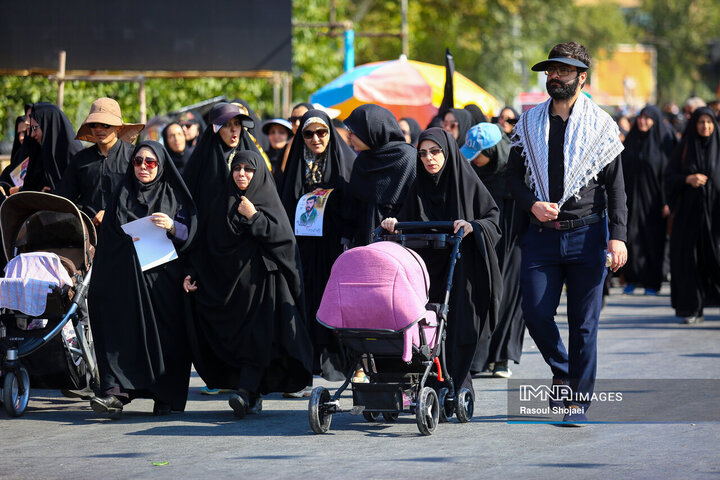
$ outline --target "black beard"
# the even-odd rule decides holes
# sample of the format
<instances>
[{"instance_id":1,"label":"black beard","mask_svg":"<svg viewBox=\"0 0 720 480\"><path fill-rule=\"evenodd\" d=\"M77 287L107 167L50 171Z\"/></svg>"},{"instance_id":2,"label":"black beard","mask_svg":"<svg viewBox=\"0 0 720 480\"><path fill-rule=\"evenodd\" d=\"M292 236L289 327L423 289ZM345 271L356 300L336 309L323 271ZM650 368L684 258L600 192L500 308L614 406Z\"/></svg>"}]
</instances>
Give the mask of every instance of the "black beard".
<instances>
[{"instance_id":1,"label":"black beard","mask_svg":"<svg viewBox=\"0 0 720 480\"><path fill-rule=\"evenodd\" d=\"M567 100L571 98L575 95L577 88L579 84L579 77L576 77L575 80L569 83L565 83L559 80L546 81L546 89L550 96L555 100ZM551 84L551 82L558 82L562 85Z\"/></svg>"}]
</instances>

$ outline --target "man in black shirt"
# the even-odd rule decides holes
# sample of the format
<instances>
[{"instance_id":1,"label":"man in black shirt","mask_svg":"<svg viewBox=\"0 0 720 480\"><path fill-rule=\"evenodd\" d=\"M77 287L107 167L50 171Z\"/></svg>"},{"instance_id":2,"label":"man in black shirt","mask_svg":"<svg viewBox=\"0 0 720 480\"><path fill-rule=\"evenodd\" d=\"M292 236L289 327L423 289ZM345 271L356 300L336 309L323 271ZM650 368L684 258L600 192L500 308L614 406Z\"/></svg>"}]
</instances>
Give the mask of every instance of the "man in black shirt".
<instances>
[{"instance_id":1,"label":"man in black shirt","mask_svg":"<svg viewBox=\"0 0 720 480\"><path fill-rule=\"evenodd\" d=\"M126 173L134 146L131 143L144 126L140 124L124 124L119 104L115 100L108 98L100 98L93 103L89 114L78 131L76 139L95 143L96 144L79 152L71 158L56 193L73 201L79 209L88 215L96 226L102 222L104 211L115 189Z\"/></svg>"},{"instance_id":2,"label":"man in black shirt","mask_svg":"<svg viewBox=\"0 0 720 480\"><path fill-rule=\"evenodd\" d=\"M522 306L528 330L553 373L553 384L570 385L574 398L565 401L565 422L582 423L593 392L596 373L597 332L607 260L614 272L627 261L626 238L627 210L620 156L622 149L617 127L610 116L581 93L590 63L590 57L584 46L571 42L557 45L551 50L548 59L533 66L533 71L545 71L547 75L546 87L552 99L524 113L516 126L508 166L508 187L521 208L530 212L531 223L523 241L521 276ZM564 284L566 285L569 334L569 352L565 348L554 319ZM551 407L562 407L564 403L551 398Z\"/></svg>"}]
</instances>

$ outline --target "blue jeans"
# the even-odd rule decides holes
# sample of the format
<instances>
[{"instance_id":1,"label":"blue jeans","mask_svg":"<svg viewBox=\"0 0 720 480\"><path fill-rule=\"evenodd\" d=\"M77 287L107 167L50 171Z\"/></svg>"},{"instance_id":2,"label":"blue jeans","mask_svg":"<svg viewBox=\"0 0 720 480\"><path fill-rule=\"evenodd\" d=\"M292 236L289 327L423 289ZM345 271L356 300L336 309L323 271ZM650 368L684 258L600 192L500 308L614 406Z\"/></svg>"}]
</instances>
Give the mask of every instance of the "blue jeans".
<instances>
[{"instance_id":1,"label":"blue jeans","mask_svg":"<svg viewBox=\"0 0 720 480\"><path fill-rule=\"evenodd\" d=\"M522 307L527 328L547 364L551 367L554 379L568 380L574 393L584 397L568 403L588 407L594 388L597 363L597 330L602 302L603 284L607 271L605 261L608 237L607 219L597 223L570 230L554 230L531 224L522 242L522 262L521 271ZM565 348L554 318L560 301L563 285L566 285L569 338L569 351Z\"/></svg>"}]
</instances>

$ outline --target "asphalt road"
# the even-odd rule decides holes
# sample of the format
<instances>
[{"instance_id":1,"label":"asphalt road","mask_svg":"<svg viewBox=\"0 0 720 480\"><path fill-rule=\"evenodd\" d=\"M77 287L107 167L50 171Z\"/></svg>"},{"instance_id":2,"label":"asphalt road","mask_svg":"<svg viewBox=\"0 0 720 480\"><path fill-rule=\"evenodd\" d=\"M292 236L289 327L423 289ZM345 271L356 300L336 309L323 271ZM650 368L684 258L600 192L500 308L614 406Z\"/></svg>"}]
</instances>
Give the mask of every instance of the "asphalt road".
<instances>
[{"instance_id":1,"label":"asphalt road","mask_svg":"<svg viewBox=\"0 0 720 480\"><path fill-rule=\"evenodd\" d=\"M402 415L395 424L368 423L360 415L334 415L329 435L313 435L308 424L306 399L282 399L279 394L266 397L262 414L236 421L227 404L227 395L200 396L201 379L193 376L187 412L165 417L153 417L151 400L137 400L125 408L122 420L114 421L94 415L87 402L68 399L53 391L34 389L26 415L13 420L0 410L0 479L113 478L345 478L382 479L439 476L450 478L664 478L720 478L720 457L717 452L720 421L658 423L654 410L646 413L654 422L593 424L582 428L565 428L544 424L508 424L507 419L507 380L496 378L476 379L475 416L469 424L441 423L432 437L419 436L414 416ZM720 381L720 313L717 308L706 311L706 322L696 326L679 325L670 308L667 285L658 297L622 296L615 288L603 313L600 327L598 379L636 379L640 389L644 379L704 379L714 384ZM513 378L550 378L549 371L530 338L526 337L522 363L512 366ZM562 306L558 316L563 332L567 333ZM720 409L717 398L708 400L709 409ZM349 406L352 400L346 395L342 404ZM317 378L315 383L336 387Z\"/></svg>"}]
</instances>

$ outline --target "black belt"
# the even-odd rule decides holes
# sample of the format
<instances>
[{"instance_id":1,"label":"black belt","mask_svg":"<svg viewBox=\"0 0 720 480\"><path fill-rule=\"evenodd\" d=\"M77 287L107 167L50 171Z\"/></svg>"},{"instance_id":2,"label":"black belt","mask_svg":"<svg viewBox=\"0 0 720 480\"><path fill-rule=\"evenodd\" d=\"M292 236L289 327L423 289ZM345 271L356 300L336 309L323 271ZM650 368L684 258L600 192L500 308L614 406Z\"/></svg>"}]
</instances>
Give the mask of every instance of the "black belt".
<instances>
[{"instance_id":1,"label":"black belt","mask_svg":"<svg viewBox=\"0 0 720 480\"><path fill-rule=\"evenodd\" d=\"M604 209L602 212L593 214L577 219L542 222L541 222L533 215L531 215L531 223L540 227L558 230L569 230L596 223L605 218L607 214Z\"/></svg>"}]
</instances>

